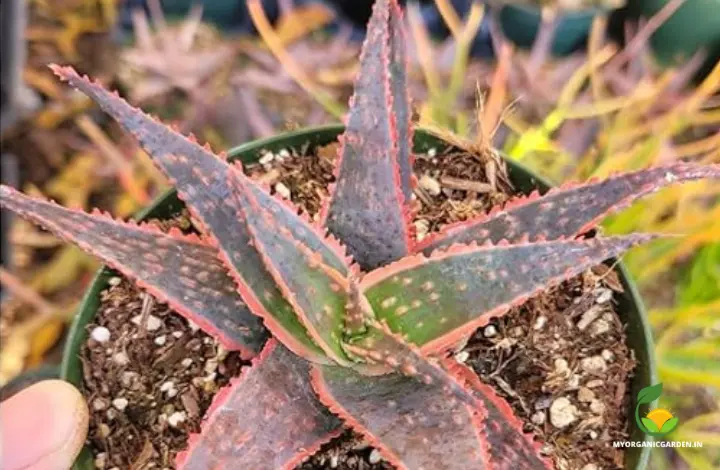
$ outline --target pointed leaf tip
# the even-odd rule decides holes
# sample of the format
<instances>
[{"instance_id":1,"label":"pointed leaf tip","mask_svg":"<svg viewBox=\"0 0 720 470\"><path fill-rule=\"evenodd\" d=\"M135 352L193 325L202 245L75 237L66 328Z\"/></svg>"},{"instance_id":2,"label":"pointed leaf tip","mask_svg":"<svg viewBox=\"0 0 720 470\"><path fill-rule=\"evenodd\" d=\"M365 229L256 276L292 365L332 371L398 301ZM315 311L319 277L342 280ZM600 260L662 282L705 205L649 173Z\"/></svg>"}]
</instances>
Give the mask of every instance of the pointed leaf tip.
<instances>
[{"instance_id":1,"label":"pointed leaf tip","mask_svg":"<svg viewBox=\"0 0 720 470\"><path fill-rule=\"evenodd\" d=\"M347 244L352 255L364 269L373 268L403 256L409 252L412 234L408 204L405 194L410 192L410 181L409 118L407 95L394 96L395 92L399 93L407 72L403 63L404 43L399 33L391 37L391 14L397 13L388 0L378 0L374 6L360 60L360 71L356 80L345 132L342 137L337 166L337 181L322 213L325 226ZM400 62L394 65L395 69L391 71L391 50ZM399 144L398 119L403 119L400 132L403 142Z\"/></svg>"},{"instance_id":2,"label":"pointed leaf tip","mask_svg":"<svg viewBox=\"0 0 720 470\"><path fill-rule=\"evenodd\" d=\"M236 283L241 296L250 309L265 320L265 325L294 352L309 359L321 361L325 360L323 353L312 341L264 267L260 256L250 243L251 238L247 227L240 216L241 210L232 194L228 181L230 165L196 142L131 106L127 102L86 78L82 78L71 68L56 68L59 74L73 86L93 99L106 112L138 140L156 164L169 178L177 189L179 198L184 201L195 218L202 222L205 233L213 242Z\"/></svg>"},{"instance_id":3,"label":"pointed leaf tip","mask_svg":"<svg viewBox=\"0 0 720 470\"><path fill-rule=\"evenodd\" d=\"M535 294L621 253L633 246L653 239L656 235L637 234L629 236L583 240L567 240L498 246L479 246L453 245L446 250L438 250L430 256L416 255L369 273L362 281L361 286L378 319L387 321L392 330L404 335L426 353L440 352L450 347L479 327Z\"/></svg>"},{"instance_id":4,"label":"pointed leaf tip","mask_svg":"<svg viewBox=\"0 0 720 470\"><path fill-rule=\"evenodd\" d=\"M246 358L253 357L260 349L268 336L259 318L251 314L236 291L234 283L217 257L217 251L201 242L197 236L186 236L176 232L165 234L156 227L118 221L103 213L91 214L65 208L53 203L29 197L4 185L0 187L0 204L27 219L46 228L61 238L74 244L130 278L153 295L221 341L228 349L239 350Z\"/></svg>"},{"instance_id":5,"label":"pointed leaf tip","mask_svg":"<svg viewBox=\"0 0 720 470\"><path fill-rule=\"evenodd\" d=\"M707 178L720 179L720 165L702 165L680 162L665 166L652 168L636 172L617 175L604 180L589 181L581 184L568 184L550 191L542 197L537 193L511 200L504 208L496 207L489 214L444 227L439 233L429 236L416 246L416 250L428 254L439 248L444 248L456 243L465 244L475 241L481 244L487 241L497 243L504 238L513 243L527 238L532 241L571 238L587 232L593 228L605 217L629 205L639 198L671 184Z\"/></svg>"}]
</instances>

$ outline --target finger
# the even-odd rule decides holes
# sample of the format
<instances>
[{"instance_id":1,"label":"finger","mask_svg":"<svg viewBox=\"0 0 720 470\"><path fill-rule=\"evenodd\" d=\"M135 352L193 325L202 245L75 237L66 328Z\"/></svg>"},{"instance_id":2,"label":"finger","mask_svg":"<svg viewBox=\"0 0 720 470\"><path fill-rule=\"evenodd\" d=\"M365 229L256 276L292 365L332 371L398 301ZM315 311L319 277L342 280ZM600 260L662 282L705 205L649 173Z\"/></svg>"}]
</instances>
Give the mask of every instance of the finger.
<instances>
[{"instance_id":1,"label":"finger","mask_svg":"<svg viewBox=\"0 0 720 470\"><path fill-rule=\"evenodd\" d=\"M64 470L69 469L82 447L86 436L89 416L87 406L81 394L69 383L58 380L48 380L33 385L0 404L0 467L4 470Z\"/></svg>"}]
</instances>

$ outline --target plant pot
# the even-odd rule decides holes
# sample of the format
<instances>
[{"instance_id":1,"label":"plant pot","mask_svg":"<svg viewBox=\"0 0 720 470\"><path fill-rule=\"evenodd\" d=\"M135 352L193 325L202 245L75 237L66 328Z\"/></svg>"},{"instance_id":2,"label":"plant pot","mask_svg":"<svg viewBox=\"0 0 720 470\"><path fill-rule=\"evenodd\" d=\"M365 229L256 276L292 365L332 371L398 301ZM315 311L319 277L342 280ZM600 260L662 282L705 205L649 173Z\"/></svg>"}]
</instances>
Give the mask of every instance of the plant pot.
<instances>
[{"instance_id":1,"label":"plant pot","mask_svg":"<svg viewBox=\"0 0 720 470\"><path fill-rule=\"evenodd\" d=\"M584 10L559 12L551 48L552 55L563 56L571 53L584 45L588 36L595 16L603 12L598 9L582 9ZM505 36L516 45L525 48L530 48L535 40L541 24L541 9L535 6L510 4L503 6L499 12L499 22Z\"/></svg>"},{"instance_id":2,"label":"plant pot","mask_svg":"<svg viewBox=\"0 0 720 470\"><path fill-rule=\"evenodd\" d=\"M625 291L618 299L620 317L627 326L627 337L638 363L629 393L634 397L640 389L656 383L652 338L642 303L634 285L622 265L618 264L616 268ZM100 293L107 288L109 278L115 275L110 269L102 268L85 295L69 334L61 368L61 378L81 387L82 377L82 368L79 357L82 346L87 338L86 326L92 321L100 304ZM340 124L287 133L267 139L251 142L232 149L228 158L250 163L258 160L263 150L277 151L288 148L298 148L307 144L312 147L325 145L334 142L344 129ZM157 199L151 206L138 215L139 219L166 218L180 211L183 205L178 199L175 191L171 190ZM508 161L510 176L517 190L526 194L537 188L544 190L549 188L549 184L513 161ZM415 151L424 152L431 148L440 149L446 148L449 144L422 130L415 132ZM645 470L650 448L629 448L627 452L627 469ZM74 470L93 470L93 465L89 450L85 449L76 463ZM630 438L634 441L645 441L650 439L634 426ZM633 415L634 403L630 403L629 416Z\"/></svg>"},{"instance_id":3,"label":"plant pot","mask_svg":"<svg viewBox=\"0 0 720 470\"><path fill-rule=\"evenodd\" d=\"M720 0L691 0L685 2L667 21L658 28L651 38L650 42L655 55L660 63L667 66L676 65L685 61L701 48L705 48L708 53L707 66L711 67L717 62L720 55ZM667 4L670 0L629 0L628 9L632 15L650 18Z\"/></svg>"}]
</instances>

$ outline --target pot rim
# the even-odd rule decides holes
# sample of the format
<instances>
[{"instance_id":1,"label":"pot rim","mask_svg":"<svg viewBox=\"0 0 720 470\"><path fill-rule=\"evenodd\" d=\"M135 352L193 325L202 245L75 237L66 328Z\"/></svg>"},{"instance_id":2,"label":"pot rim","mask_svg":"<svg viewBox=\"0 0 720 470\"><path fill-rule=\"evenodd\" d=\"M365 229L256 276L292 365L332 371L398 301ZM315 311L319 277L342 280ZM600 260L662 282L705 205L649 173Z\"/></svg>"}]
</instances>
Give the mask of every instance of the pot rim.
<instances>
[{"instance_id":1,"label":"pot rim","mask_svg":"<svg viewBox=\"0 0 720 470\"><path fill-rule=\"evenodd\" d=\"M617 262L614 269L618 272L624 291L621 296L621 303L618 311L626 326L632 326L635 334L627 334L628 345L635 353L638 363L635 374L631 379L631 399L628 410L628 420L632 421L635 394L642 388L657 383L653 338L645 309L637 288L622 262ZM96 314L99 293L106 288L108 279L113 271L103 266L98 271L87 290L75 315L67 337L60 369L60 378L80 387L82 379L79 357L79 350L87 336L86 326ZM263 151L269 149L278 150L295 146L294 140L301 138L313 145L324 145L335 141L344 130L343 124L331 124L322 126L310 127L244 143L229 150L227 159L237 159L247 162L257 161ZM511 178L516 185L524 184L526 188L520 188L520 192L528 192L531 187L544 191L552 187L548 180L535 174L524 166L500 154L511 170ZM416 128L414 147L415 152L439 147L454 145L428 129ZM171 188L157 198L147 207L139 212L133 219L142 220L160 207L167 206L176 200L176 190ZM632 470L643 470L647 468L651 447L641 447L638 451ZM88 470L94 468L87 446L74 465L73 470ZM633 429L630 440L649 442L654 438L647 435L640 435L639 429Z\"/></svg>"}]
</instances>

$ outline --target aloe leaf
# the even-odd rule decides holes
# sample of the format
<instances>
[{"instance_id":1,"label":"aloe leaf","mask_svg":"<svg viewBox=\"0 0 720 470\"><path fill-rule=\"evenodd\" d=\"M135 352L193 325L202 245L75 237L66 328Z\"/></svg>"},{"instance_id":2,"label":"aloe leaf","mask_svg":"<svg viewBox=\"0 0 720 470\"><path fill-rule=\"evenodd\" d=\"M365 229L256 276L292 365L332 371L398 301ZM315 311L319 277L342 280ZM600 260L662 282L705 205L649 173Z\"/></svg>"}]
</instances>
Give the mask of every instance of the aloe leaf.
<instances>
[{"instance_id":1,"label":"aloe leaf","mask_svg":"<svg viewBox=\"0 0 720 470\"><path fill-rule=\"evenodd\" d=\"M251 245L251 238L246 226L237 215L240 211L228 183L230 165L209 150L131 106L115 93L110 93L98 84L78 75L71 67L50 66L60 78L90 97L138 140L159 168L166 173L177 189L179 197L187 204L190 210L203 224L206 235L214 240L220 254L233 275L241 296L253 313L262 317L269 330L288 347L296 353L311 360L325 361L323 351L314 344L264 267L260 256Z\"/></svg>"},{"instance_id":2,"label":"aloe leaf","mask_svg":"<svg viewBox=\"0 0 720 470\"><path fill-rule=\"evenodd\" d=\"M307 362L296 356L274 340L270 340L251 367L245 369L240 377L216 395L203 423L201 434L190 436L187 450L177 455L176 463L179 470L202 470L219 468L265 470L292 469L318 450L322 444L339 435L343 424L319 402L309 381L309 366Z\"/></svg>"},{"instance_id":3,"label":"aloe leaf","mask_svg":"<svg viewBox=\"0 0 720 470\"><path fill-rule=\"evenodd\" d=\"M403 100L394 100L390 68L391 51L390 38L390 18L396 2L392 0L378 0L374 6L360 60L360 71L355 82L355 93L351 101L345 132L341 138L341 147L336 169L337 180L321 211L321 219L331 232L343 240L356 261L365 269L373 268L403 256L409 252L411 241L411 226L408 206L404 192L401 171L408 174L409 162L400 162L396 115L410 115L400 109ZM398 84L403 78L397 72L392 82ZM395 55L402 54L400 44L396 44ZM409 152L403 152L403 158L409 159Z\"/></svg>"},{"instance_id":4,"label":"aloe leaf","mask_svg":"<svg viewBox=\"0 0 720 470\"><path fill-rule=\"evenodd\" d=\"M486 242L496 243L504 239L511 242L561 239L574 237L593 228L606 216L628 206L637 199L670 184L706 178L720 178L720 165L699 165L681 162L670 165L615 176L602 181L592 181L581 184L570 184L551 190L542 197L537 193L511 201L503 208L467 221L446 226L438 233L425 238L414 250L428 254L436 249L450 246L455 243Z\"/></svg>"},{"instance_id":5,"label":"aloe leaf","mask_svg":"<svg viewBox=\"0 0 720 470\"><path fill-rule=\"evenodd\" d=\"M351 369L329 366L314 366L312 373L312 383L320 399L331 411L339 416L352 428L363 435L368 442L379 450L385 459L399 469L441 468L452 470L476 470L488 468L488 450L479 431L479 416L483 410L458 399L442 382L435 381L426 383L398 374L389 374L375 377L365 376Z\"/></svg>"},{"instance_id":6,"label":"aloe leaf","mask_svg":"<svg viewBox=\"0 0 720 470\"><path fill-rule=\"evenodd\" d=\"M243 213L238 215L243 218L251 234L253 246L260 254L266 269L270 272L283 295L292 306L297 316L306 328L311 337L330 358L341 364L348 364L348 359L341 345L344 328L345 309L348 302L348 275L351 269L343 264L343 259L333 258L335 264L340 264L340 271L324 263L327 257L332 257L334 250L330 247L335 242L331 239L323 240L319 234L312 239L314 243L321 246L322 251L315 251L295 238L289 227L280 223L272 212L265 209L256 198L249 179L234 168L229 176L231 189ZM310 238L310 233L305 233L306 238ZM310 226L305 229L313 233Z\"/></svg>"},{"instance_id":7,"label":"aloe leaf","mask_svg":"<svg viewBox=\"0 0 720 470\"><path fill-rule=\"evenodd\" d=\"M131 279L158 299L168 303L170 307L217 338L228 348L241 351L246 358L254 356L261 348L268 335L259 317L253 316L236 291L235 284L217 255L217 251L196 236L188 236L176 231L167 234L152 225L141 225L113 220L110 216L98 213L90 214L65 208L53 203L32 198L6 186L1 186L1 205L46 228L64 240L73 243Z\"/></svg>"},{"instance_id":8,"label":"aloe leaf","mask_svg":"<svg viewBox=\"0 0 720 470\"><path fill-rule=\"evenodd\" d=\"M413 166L414 158L412 154L413 131L411 121L411 100L409 95L408 76L409 67L408 62L406 33L403 20L403 13L399 4L395 1L391 1L390 12L390 59L389 66L392 103L392 111L395 117L397 133L397 158L403 195L406 201L410 201L412 194L413 178Z\"/></svg>"},{"instance_id":9,"label":"aloe leaf","mask_svg":"<svg viewBox=\"0 0 720 470\"><path fill-rule=\"evenodd\" d=\"M463 380L467 388L472 391L473 395L482 405L485 410L480 419L482 427L481 432L486 438L489 451L490 467L494 470L526 470L548 468L553 468L548 459L541 457L539 453L541 445L533 440L533 436L523 432L523 424L506 401L496 394L492 388L480 381L476 374L471 370L452 359L448 359L444 361L446 368L457 378Z\"/></svg>"},{"instance_id":10,"label":"aloe leaf","mask_svg":"<svg viewBox=\"0 0 720 470\"><path fill-rule=\"evenodd\" d=\"M412 256L370 273L361 281L361 287L378 319L387 322L392 330L401 334L410 342L420 346L424 353L442 351L454 345L466 335L534 295L638 244L653 239L652 235L635 234L623 237L596 239L479 246L455 245L445 251L437 251L428 257L422 254Z\"/></svg>"}]
</instances>

